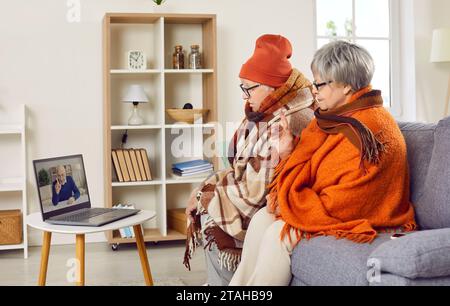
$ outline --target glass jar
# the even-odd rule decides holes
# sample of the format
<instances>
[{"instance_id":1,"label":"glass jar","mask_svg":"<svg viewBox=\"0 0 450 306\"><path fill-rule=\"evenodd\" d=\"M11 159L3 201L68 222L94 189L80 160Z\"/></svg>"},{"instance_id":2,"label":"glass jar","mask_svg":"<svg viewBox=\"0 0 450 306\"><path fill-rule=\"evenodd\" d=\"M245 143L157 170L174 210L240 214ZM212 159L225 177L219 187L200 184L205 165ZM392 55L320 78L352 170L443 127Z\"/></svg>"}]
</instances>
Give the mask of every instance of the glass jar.
<instances>
[{"instance_id":1,"label":"glass jar","mask_svg":"<svg viewBox=\"0 0 450 306\"><path fill-rule=\"evenodd\" d=\"M175 50L173 54L173 69L184 69L184 55L183 50L181 45L177 45L176 47L175 45Z\"/></svg>"},{"instance_id":2,"label":"glass jar","mask_svg":"<svg viewBox=\"0 0 450 306\"><path fill-rule=\"evenodd\" d=\"M191 47L191 51L189 55L189 68L192 69L200 69L202 68L201 54L199 51L199 45L192 45Z\"/></svg>"}]
</instances>

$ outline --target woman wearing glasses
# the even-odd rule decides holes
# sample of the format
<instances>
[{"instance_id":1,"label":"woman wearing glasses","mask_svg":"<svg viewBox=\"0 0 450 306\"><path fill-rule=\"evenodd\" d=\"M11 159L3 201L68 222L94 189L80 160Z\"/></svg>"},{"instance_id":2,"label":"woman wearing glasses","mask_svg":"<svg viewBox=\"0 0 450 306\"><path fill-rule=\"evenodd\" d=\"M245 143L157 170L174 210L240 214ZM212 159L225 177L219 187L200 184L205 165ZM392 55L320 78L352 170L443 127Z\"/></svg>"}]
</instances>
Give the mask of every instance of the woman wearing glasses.
<instances>
[{"instance_id":1,"label":"woman wearing glasses","mask_svg":"<svg viewBox=\"0 0 450 306\"><path fill-rule=\"evenodd\" d=\"M416 227L413 207L409 200L409 182L406 145L403 137L393 117L384 109L380 91L372 89L370 85L374 71L374 64L370 54L364 49L348 42L339 41L328 44L316 52L312 64L314 79L314 94L319 106L315 113L315 118L302 133L301 141L287 160L280 164L267 197L267 209L260 210L254 217L249 227L243 248L242 261L232 280L230 285L289 285L291 278L291 253L298 243L302 248L302 240L322 236L332 236L338 239L347 239L355 243L370 243L376 238L379 231L413 231Z\"/></svg>"},{"instance_id":2,"label":"woman wearing glasses","mask_svg":"<svg viewBox=\"0 0 450 306\"><path fill-rule=\"evenodd\" d=\"M289 61L292 51L290 42L284 37L277 35L264 35L257 40L253 56L242 66L239 77L241 81L242 97L245 103L245 117L230 143L228 158L230 167L211 176L197 189L191 195L186 212L190 221L184 265L190 268L189 261L194 250L200 241L199 233L203 235L203 243L207 254L208 274L208 283L215 285L223 285L228 283L240 260L242 246L248 225L254 214L266 204L267 186L273 178L275 169L280 160L289 156L301 132L309 123L313 117L312 85L297 69L293 69ZM279 130L280 125L289 133L281 139L286 143L279 145L280 135Z\"/></svg>"}]
</instances>

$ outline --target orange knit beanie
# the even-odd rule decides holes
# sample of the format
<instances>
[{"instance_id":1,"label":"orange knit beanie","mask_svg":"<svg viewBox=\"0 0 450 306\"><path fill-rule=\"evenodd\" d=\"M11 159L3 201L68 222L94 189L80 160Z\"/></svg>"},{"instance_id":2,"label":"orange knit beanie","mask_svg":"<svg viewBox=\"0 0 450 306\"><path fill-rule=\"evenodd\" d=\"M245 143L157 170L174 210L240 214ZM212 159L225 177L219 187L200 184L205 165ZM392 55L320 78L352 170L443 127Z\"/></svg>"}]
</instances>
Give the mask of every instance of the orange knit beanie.
<instances>
[{"instance_id":1,"label":"orange knit beanie","mask_svg":"<svg viewBox=\"0 0 450 306\"><path fill-rule=\"evenodd\" d=\"M253 56L242 66L239 76L241 78L273 87L277 88L283 85L289 78L292 72L292 67L289 61L292 55L292 46L288 39L282 36L266 34L258 38Z\"/></svg>"}]
</instances>

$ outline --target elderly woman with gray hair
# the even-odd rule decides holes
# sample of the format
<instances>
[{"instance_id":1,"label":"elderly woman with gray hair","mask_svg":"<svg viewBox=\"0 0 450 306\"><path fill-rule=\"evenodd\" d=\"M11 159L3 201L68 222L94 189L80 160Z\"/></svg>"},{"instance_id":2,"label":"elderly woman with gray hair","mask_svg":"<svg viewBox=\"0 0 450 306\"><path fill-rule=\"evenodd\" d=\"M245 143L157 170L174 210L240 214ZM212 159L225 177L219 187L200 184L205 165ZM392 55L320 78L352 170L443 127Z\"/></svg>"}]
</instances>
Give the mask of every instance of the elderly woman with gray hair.
<instances>
[{"instance_id":1,"label":"elderly woman with gray hair","mask_svg":"<svg viewBox=\"0 0 450 306\"><path fill-rule=\"evenodd\" d=\"M229 285L289 285L291 278L291 252L304 239L312 239L319 236L333 236L337 239L347 239L355 243L371 243L377 236L377 232L394 231L412 231L416 229L413 207L409 199L409 176L405 141L394 119L384 107L380 91L372 89L370 84L374 73L374 63L369 53L360 46L342 41L335 41L317 51L312 62L312 70L315 80L313 93L319 106L315 113L315 118L301 134L301 140L290 156L279 164L267 198L267 209L260 210L252 219L245 238L241 262Z\"/></svg>"}]
</instances>

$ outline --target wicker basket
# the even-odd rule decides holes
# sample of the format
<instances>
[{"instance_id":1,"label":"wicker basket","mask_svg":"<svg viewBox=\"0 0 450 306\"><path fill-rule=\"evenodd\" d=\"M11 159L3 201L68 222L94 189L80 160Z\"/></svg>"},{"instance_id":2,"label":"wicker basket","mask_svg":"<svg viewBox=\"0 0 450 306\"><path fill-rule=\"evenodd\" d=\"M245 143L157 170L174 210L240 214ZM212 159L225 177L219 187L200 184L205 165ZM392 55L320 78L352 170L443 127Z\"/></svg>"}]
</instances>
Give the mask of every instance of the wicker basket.
<instances>
[{"instance_id":1,"label":"wicker basket","mask_svg":"<svg viewBox=\"0 0 450 306\"><path fill-rule=\"evenodd\" d=\"M9 210L7 211L0 211L0 245L18 244L22 243L22 214L20 210Z\"/></svg>"},{"instance_id":2,"label":"wicker basket","mask_svg":"<svg viewBox=\"0 0 450 306\"><path fill-rule=\"evenodd\" d=\"M189 124L193 124L197 118L202 118L208 114L209 110L207 109L165 109L168 114L174 121L179 122L184 122Z\"/></svg>"}]
</instances>

